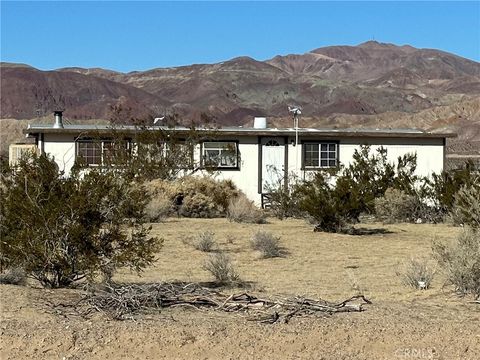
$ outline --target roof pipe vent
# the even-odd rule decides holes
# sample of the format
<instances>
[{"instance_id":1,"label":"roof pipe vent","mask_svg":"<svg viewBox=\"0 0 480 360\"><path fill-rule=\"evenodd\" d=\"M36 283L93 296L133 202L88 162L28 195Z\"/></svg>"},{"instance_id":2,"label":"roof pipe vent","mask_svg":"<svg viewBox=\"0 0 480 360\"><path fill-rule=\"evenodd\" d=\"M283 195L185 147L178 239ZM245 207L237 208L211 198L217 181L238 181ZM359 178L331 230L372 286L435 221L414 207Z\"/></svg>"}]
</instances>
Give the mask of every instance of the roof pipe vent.
<instances>
[{"instance_id":1,"label":"roof pipe vent","mask_svg":"<svg viewBox=\"0 0 480 360\"><path fill-rule=\"evenodd\" d=\"M252 126L256 129L266 129L267 127L267 119L264 117L254 117L254 126Z\"/></svg>"},{"instance_id":2,"label":"roof pipe vent","mask_svg":"<svg viewBox=\"0 0 480 360\"><path fill-rule=\"evenodd\" d=\"M63 111L54 111L54 114L55 122L53 126L53 128L64 128L63 121Z\"/></svg>"}]
</instances>

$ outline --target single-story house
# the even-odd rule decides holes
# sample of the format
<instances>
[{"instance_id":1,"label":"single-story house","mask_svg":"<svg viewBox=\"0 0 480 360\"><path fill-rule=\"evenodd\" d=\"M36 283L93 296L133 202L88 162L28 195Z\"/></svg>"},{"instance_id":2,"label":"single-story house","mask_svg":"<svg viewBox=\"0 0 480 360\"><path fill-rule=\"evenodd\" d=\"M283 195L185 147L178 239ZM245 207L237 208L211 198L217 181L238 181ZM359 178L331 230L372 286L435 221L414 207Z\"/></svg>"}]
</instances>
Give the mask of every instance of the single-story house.
<instances>
[{"instance_id":1,"label":"single-story house","mask_svg":"<svg viewBox=\"0 0 480 360\"><path fill-rule=\"evenodd\" d=\"M215 138L202 141L193 148L193 161L198 164L199 174L206 163L216 166L215 176L219 179L230 179L251 199L260 205L268 189L268 185L286 178L293 172L302 179L317 170L337 167L340 163L346 165L350 163L355 150L366 143L376 149L381 146L387 149L389 161L396 161L398 157L410 153L415 153L417 157L416 174L425 176L441 172L444 168L446 139L456 134L430 132L414 129L329 129L307 128L267 128L265 118L255 118L254 127L224 127L215 129ZM48 125L30 125L24 131L27 137L35 138L37 150L42 153L48 153L54 158L60 168L68 174L78 156L86 157L88 166L101 166L104 152L108 150L109 135L113 130L110 125L64 125L61 112L55 112L55 123ZM103 140L101 146L92 147L91 138L85 135L93 132L100 134ZM125 133L138 131L137 127L124 125L120 129ZM148 126L147 131L163 130L168 131L173 128L158 126ZM175 127L175 133L188 132L189 128ZM207 133L213 130L205 128L201 128L196 131Z\"/></svg>"}]
</instances>

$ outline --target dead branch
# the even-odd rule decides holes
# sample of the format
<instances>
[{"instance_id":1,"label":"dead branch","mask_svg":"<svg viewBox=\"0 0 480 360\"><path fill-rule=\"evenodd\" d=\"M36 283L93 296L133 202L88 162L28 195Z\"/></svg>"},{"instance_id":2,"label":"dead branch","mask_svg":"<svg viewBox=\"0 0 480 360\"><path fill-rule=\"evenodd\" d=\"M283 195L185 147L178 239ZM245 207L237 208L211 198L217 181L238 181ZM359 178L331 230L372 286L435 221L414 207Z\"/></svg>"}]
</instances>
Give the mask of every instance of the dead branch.
<instances>
[{"instance_id":1,"label":"dead branch","mask_svg":"<svg viewBox=\"0 0 480 360\"><path fill-rule=\"evenodd\" d=\"M212 289L199 286L198 284L164 283L165 284L123 285L106 285L103 289L90 292L84 299L88 306L88 313L95 311L104 313L111 318L120 320L129 319L136 315L148 312L157 311L171 307L187 307L197 310L210 310L223 311L229 313L238 313L247 315L247 320L274 324L279 321L287 322L295 316L310 316L320 314L332 314L342 312L362 312L364 304L372 304L369 300L362 295L354 296L339 303L333 303L322 300L309 299L300 297L263 299L247 293L225 295Z\"/></svg>"}]
</instances>

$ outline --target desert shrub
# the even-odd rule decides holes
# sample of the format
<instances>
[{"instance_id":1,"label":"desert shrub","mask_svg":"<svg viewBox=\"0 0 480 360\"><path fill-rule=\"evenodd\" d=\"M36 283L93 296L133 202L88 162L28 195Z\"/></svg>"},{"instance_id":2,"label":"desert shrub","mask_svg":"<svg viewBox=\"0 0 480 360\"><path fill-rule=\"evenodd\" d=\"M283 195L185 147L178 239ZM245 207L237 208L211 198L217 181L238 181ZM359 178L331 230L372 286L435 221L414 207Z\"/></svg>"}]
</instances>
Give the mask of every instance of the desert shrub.
<instances>
[{"instance_id":1,"label":"desert shrub","mask_svg":"<svg viewBox=\"0 0 480 360\"><path fill-rule=\"evenodd\" d=\"M205 232L201 232L194 237L191 242L193 247L198 250L204 252L211 252L215 250L217 246L217 244L215 240L215 235L213 232L207 231L203 231Z\"/></svg>"},{"instance_id":2,"label":"desert shrub","mask_svg":"<svg viewBox=\"0 0 480 360\"><path fill-rule=\"evenodd\" d=\"M470 161L465 163L465 166L459 169L444 171L439 174L433 174L432 178L428 178L424 179L425 185L425 196L433 200L436 206L442 210L444 214L450 213L454 206L456 195L462 187L471 187L478 179L478 170L473 163Z\"/></svg>"},{"instance_id":3,"label":"desert shrub","mask_svg":"<svg viewBox=\"0 0 480 360\"><path fill-rule=\"evenodd\" d=\"M172 209L177 211L178 214L185 217L204 218L222 217L226 215L229 202L241 193L230 180L225 180L217 181L211 177L207 176L186 176L181 178L167 181L158 179L148 182L147 187L153 196L160 195L171 200Z\"/></svg>"},{"instance_id":4,"label":"desert shrub","mask_svg":"<svg viewBox=\"0 0 480 360\"><path fill-rule=\"evenodd\" d=\"M298 199L295 193L296 186L300 183L297 175L293 172L289 174L287 180L282 176L278 176L278 180L272 184L268 184L267 190L269 201L269 209L273 214L276 217L282 220L285 218L298 216Z\"/></svg>"},{"instance_id":5,"label":"desert shrub","mask_svg":"<svg viewBox=\"0 0 480 360\"><path fill-rule=\"evenodd\" d=\"M260 252L261 252L263 258L267 258L280 257L285 254L284 249L280 245L280 237L275 237L272 233L264 231L258 231L252 236L251 241L251 248Z\"/></svg>"},{"instance_id":6,"label":"desert shrub","mask_svg":"<svg viewBox=\"0 0 480 360\"><path fill-rule=\"evenodd\" d=\"M304 216L314 220L316 224L315 231L342 232L351 230L351 226L359 221L360 213L374 213L375 199L383 196L388 188L394 188L409 194L414 194L414 184L417 179L414 173L416 166L416 156L408 154L398 158L397 164L391 163L387 160L387 149L380 148L372 154L369 146L362 146L360 150L354 152L352 163L347 167L341 169L335 174L331 172L318 172L310 179L295 186L295 195L298 199L298 209ZM330 175L335 175L335 181L331 181Z\"/></svg>"},{"instance_id":7,"label":"desert shrub","mask_svg":"<svg viewBox=\"0 0 480 360\"><path fill-rule=\"evenodd\" d=\"M172 207L172 201L163 194L161 193L151 197L150 201L146 204L145 212L146 218L151 222L159 222L170 216L173 210Z\"/></svg>"},{"instance_id":8,"label":"desert shrub","mask_svg":"<svg viewBox=\"0 0 480 360\"><path fill-rule=\"evenodd\" d=\"M473 294L476 298L480 298L480 231L477 229L472 229L466 226L453 244L448 244L435 242L433 246L433 252L441 267L446 271L448 282L454 286L457 292L463 295L468 294Z\"/></svg>"},{"instance_id":9,"label":"desert shrub","mask_svg":"<svg viewBox=\"0 0 480 360\"><path fill-rule=\"evenodd\" d=\"M407 222L417 220L417 210L419 207L419 201L415 196L407 194L400 190L389 188L383 197L377 198L375 200L375 211L377 218L385 222L391 223L400 222Z\"/></svg>"},{"instance_id":10,"label":"desert shrub","mask_svg":"<svg viewBox=\"0 0 480 360\"><path fill-rule=\"evenodd\" d=\"M463 186L456 195L452 211L452 217L455 223L458 224L467 225L473 228L480 229L480 179L478 179L470 186Z\"/></svg>"},{"instance_id":11,"label":"desert shrub","mask_svg":"<svg viewBox=\"0 0 480 360\"><path fill-rule=\"evenodd\" d=\"M266 222L266 216L264 212L260 209L251 201L244 195L242 194L231 200L230 201L227 211L227 218L231 221L242 223L252 223L261 224Z\"/></svg>"},{"instance_id":12,"label":"desert shrub","mask_svg":"<svg viewBox=\"0 0 480 360\"><path fill-rule=\"evenodd\" d=\"M434 268L429 264L427 259L421 259L411 258L403 264L403 266L397 271L397 275L401 278L403 283L407 286L419 289L428 289L430 286L436 272Z\"/></svg>"},{"instance_id":13,"label":"desert shrub","mask_svg":"<svg viewBox=\"0 0 480 360\"><path fill-rule=\"evenodd\" d=\"M241 282L240 278L233 265L230 258L223 252L218 252L209 256L204 265L204 269L208 271L213 275L217 282L224 284L229 284Z\"/></svg>"},{"instance_id":14,"label":"desert shrub","mask_svg":"<svg viewBox=\"0 0 480 360\"><path fill-rule=\"evenodd\" d=\"M22 285L25 285L26 281L26 274L24 270L22 268L16 267L17 268L13 268L9 269L3 273L0 274L0 284Z\"/></svg>"},{"instance_id":15,"label":"desert shrub","mask_svg":"<svg viewBox=\"0 0 480 360\"><path fill-rule=\"evenodd\" d=\"M148 199L148 195L141 186L134 186L112 173L92 170L83 174L74 171L68 178L59 170L54 160L44 155L40 156L35 155L28 159L22 160L16 169L7 175L2 174L0 192L0 258L4 267L22 267L27 274L49 287L62 287L84 278L92 279L99 273L111 275L119 266L128 266L134 270L140 271L152 262L159 245L158 239L149 236L149 228L144 226L144 209Z\"/></svg>"}]
</instances>

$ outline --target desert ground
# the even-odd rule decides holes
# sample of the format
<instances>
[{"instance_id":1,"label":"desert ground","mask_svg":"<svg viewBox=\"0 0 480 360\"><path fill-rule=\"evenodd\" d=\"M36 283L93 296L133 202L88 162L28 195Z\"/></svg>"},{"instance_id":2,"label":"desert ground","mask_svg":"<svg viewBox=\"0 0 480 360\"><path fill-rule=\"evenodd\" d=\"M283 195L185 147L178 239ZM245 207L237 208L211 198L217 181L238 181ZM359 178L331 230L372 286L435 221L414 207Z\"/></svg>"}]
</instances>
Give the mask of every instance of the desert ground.
<instances>
[{"instance_id":1,"label":"desert ground","mask_svg":"<svg viewBox=\"0 0 480 360\"><path fill-rule=\"evenodd\" d=\"M171 218L162 223L153 224L153 233L165 240L155 264L139 276L123 268L114 280L127 283L176 281L201 282L214 280L202 267L208 255L195 249L183 239L207 230L214 232L219 249L228 253L242 279L248 283L248 289L232 288L220 289L226 293L248 292L266 298L270 296L305 296L339 302L360 292L373 302L363 312L301 317L295 317L288 323L263 324L250 321L241 314L230 314L209 310L201 311L182 308L166 309L159 313L150 313L123 321L111 320L99 312L83 318L51 304L73 303L82 296L82 289L45 290L32 282L27 286L0 285L1 306L0 359L7 359L363 359L367 360L424 359L480 359L480 305L473 303L471 298L459 298L445 282L445 276L439 268L431 287L426 290L418 290L405 286L397 274L403 262L412 257L431 258L431 245L434 240L451 241L461 229L445 224L360 224L356 227L381 230L369 235L344 235L312 232L312 226L301 220L270 220L264 225L236 224L224 219L193 219ZM251 235L259 230L269 231L278 236L288 253L284 258L263 259L249 245Z\"/></svg>"}]
</instances>

